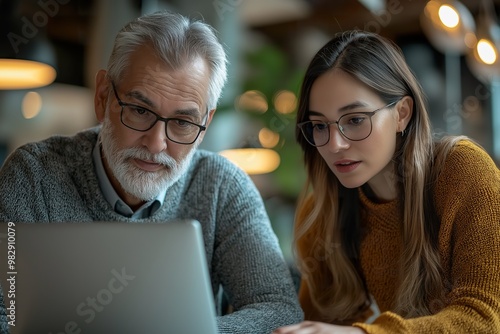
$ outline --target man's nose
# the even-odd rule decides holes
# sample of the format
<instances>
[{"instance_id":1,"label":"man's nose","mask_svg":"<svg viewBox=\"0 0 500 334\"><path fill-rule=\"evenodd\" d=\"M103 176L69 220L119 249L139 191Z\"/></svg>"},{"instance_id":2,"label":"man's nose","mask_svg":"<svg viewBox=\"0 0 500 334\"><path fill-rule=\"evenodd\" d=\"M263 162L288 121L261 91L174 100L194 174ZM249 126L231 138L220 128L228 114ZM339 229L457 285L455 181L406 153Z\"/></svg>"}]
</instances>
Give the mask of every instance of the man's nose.
<instances>
[{"instance_id":1,"label":"man's nose","mask_svg":"<svg viewBox=\"0 0 500 334\"><path fill-rule=\"evenodd\" d=\"M163 152L167 147L166 123L159 120L152 128L144 133L143 140L142 144L147 147L147 148L151 153L155 154Z\"/></svg>"}]
</instances>

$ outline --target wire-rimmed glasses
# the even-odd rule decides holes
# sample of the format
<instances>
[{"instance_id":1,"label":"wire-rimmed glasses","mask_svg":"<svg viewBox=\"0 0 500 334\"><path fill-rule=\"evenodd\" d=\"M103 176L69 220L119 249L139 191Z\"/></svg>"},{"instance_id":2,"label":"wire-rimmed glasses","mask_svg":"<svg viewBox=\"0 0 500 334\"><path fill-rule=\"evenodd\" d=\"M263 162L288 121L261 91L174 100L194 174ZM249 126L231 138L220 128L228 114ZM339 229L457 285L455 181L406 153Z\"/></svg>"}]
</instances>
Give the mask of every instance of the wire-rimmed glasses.
<instances>
[{"instance_id":1,"label":"wire-rimmed glasses","mask_svg":"<svg viewBox=\"0 0 500 334\"><path fill-rule=\"evenodd\" d=\"M330 126L336 124L341 134L347 139L353 141L360 141L366 139L372 133L372 122L371 118L379 111L383 110L392 106L399 101L394 101L380 108L370 112L359 112L344 114L336 121L329 121L327 122L319 120L306 121L297 124L307 142L312 146L319 147L326 145L330 139Z\"/></svg>"},{"instance_id":2,"label":"wire-rimmed glasses","mask_svg":"<svg viewBox=\"0 0 500 334\"><path fill-rule=\"evenodd\" d=\"M142 132L145 132L149 130L159 121L163 121L165 124L165 132L168 139L173 142L186 145L193 144L197 139L202 131L206 131L206 126L200 125L184 119L178 118L164 118L152 111L144 107L122 102L118 96L115 85L111 82L115 96L121 108L121 115L120 117L122 124L131 129Z\"/></svg>"}]
</instances>

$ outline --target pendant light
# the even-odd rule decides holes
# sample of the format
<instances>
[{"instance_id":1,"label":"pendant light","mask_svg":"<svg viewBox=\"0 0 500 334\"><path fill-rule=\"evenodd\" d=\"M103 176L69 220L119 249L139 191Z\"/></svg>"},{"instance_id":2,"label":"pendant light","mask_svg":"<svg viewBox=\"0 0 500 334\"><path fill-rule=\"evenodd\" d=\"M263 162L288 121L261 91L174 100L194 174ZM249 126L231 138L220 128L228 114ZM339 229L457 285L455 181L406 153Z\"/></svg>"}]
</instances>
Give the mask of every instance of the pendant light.
<instances>
[{"instance_id":1,"label":"pendant light","mask_svg":"<svg viewBox=\"0 0 500 334\"><path fill-rule=\"evenodd\" d=\"M56 78L55 61L54 51L44 33L44 29L48 22L50 15L41 8L35 14L19 15L15 10L18 2L14 1L0 1L0 8L3 18L0 22L0 90L8 90L29 89L44 86L53 82Z\"/></svg>"}]
</instances>

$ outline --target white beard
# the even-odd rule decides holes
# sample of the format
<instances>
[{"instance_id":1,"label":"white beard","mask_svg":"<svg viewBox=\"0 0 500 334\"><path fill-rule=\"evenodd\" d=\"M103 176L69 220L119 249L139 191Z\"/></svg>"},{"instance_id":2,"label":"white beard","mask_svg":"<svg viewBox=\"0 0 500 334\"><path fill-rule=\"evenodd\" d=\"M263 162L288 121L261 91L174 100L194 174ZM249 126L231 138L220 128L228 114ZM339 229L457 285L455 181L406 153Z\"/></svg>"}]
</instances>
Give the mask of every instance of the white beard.
<instances>
[{"instance_id":1,"label":"white beard","mask_svg":"<svg viewBox=\"0 0 500 334\"><path fill-rule=\"evenodd\" d=\"M113 175L127 193L143 201L149 201L155 198L158 194L172 185L185 173L189 166L198 144L193 144L193 148L189 152L182 160L178 162L166 153L153 154L144 148L135 148L119 149L113 131L113 126L107 114L104 120L100 135L100 139L103 154ZM162 164L166 167L159 171L153 172L145 171L137 167L129 160L136 159L151 161Z\"/></svg>"}]
</instances>

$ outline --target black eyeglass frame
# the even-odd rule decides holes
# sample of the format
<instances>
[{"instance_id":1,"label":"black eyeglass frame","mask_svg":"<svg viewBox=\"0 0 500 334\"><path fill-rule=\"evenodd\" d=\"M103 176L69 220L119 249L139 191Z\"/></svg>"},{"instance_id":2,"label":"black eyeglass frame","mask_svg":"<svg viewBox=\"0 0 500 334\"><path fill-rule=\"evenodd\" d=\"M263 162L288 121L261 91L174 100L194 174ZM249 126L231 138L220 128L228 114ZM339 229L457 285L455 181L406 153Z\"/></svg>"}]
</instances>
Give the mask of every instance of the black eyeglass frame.
<instances>
[{"instance_id":1,"label":"black eyeglass frame","mask_svg":"<svg viewBox=\"0 0 500 334\"><path fill-rule=\"evenodd\" d=\"M116 87L113 81L111 81L112 88L117 101L121 108L120 115L120 120L123 125L133 130L141 132L146 132L155 126L158 121L163 121L165 124L165 134L168 139L173 142L179 144L186 145L190 145L194 143L198 138L201 133L208 128L204 125L200 125L184 119L176 118L165 118L160 116L156 113L145 107L137 105L124 102L120 99L117 93ZM125 106L141 109L154 115L156 119L149 128L145 129L137 129L126 124L123 120L123 111ZM199 131L195 137L191 142L180 142L171 138L168 133L168 122L173 120L178 121L185 122L198 127ZM207 111L204 118L208 117L208 106Z\"/></svg>"},{"instance_id":2,"label":"black eyeglass frame","mask_svg":"<svg viewBox=\"0 0 500 334\"><path fill-rule=\"evenodd\" d=\"M324 146L328 144L331 136L330 125L336 124L338 129L342 136L348 140L353 141L360 141L364 140L370 136L372 132L373 128L373 124L371 119L376 113L380 111L388 108L396 104L399 100L392 102L373 111L367 112L358 112L348 113L343 115L336 121L311 121L311 120L299 123L297 125L301 131L302 135L309 144L315 147L320 147ZM370 123L370 130L367 136L363 138L359 139L352 139L347 136L343 131L339 124L340 120L345 117L351 115L355 115L357 114L362 114L368 116ZM315 145L317 144L311 142L307 137L305 127L306 125L312 123L322 123L327 125L328 129L328 136L327 140L324 144L320 145Z\"/></svg>"}]
</instances>

